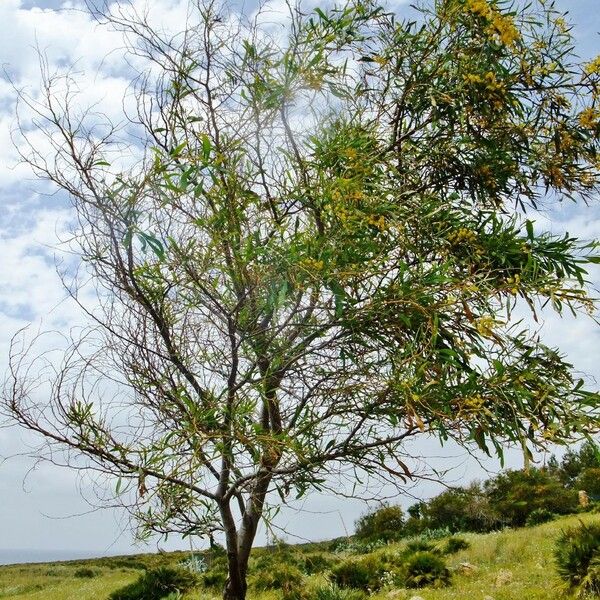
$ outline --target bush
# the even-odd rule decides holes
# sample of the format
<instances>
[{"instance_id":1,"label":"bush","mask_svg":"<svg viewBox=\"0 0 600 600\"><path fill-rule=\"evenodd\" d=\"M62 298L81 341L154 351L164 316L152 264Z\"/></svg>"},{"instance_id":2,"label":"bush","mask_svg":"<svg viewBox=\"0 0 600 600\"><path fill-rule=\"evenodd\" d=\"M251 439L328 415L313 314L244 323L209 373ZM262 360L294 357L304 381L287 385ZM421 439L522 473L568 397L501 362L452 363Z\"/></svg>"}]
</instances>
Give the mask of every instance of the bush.
<instances>
[{"instance_id":1,"label":"bush","mask_svg":"<svg viewBox=\"0 0 600 600\"><path fill-rule=\"evenodd\" d=\"M403 569L403 578L405 587L410 588L419 588L427 586L438 587L436 588L447 586L450 581L450 573L444 561L439 555L427 551L416 553L408 557Z\"/></svg>"},{"instance_id":2,"label":"bush","mask_svg":"<svg viewBox=\"0 0 600 600\"><path fill-rule=\"evenodd\" d=\"M447 555L454 554L462 550L468 549L470 546L469 542L463 538L454 536L447 539L443 548L442 552Z\"/></svg>"},{"instance_id":3,"label":"bush","mask_svg":"<svg viewBox=\"0 0 600 600\"><path fill-rule=\"evenodd\" d=\"M592 499L600 499L600 468L594 468L590 467L583 470L575 482L574 487L576 491L584 489Z\"/></svg>"},{"instance_id":4,"label":"bush","mask_svg":"<svg viewBox=\"0 0 600 600\"><path fill-rule=\"evenodd\" d=\"M263 568L256 572L253 578L253 585L259 590L266 590L277 589L282 590L285 596L288 596L301 586L303 579L303 573L299 570L297 566L283 562L271 563L268 568Z\"/></svg>"},{"instance_id":5,"label":"bush","mask_svg":"<svg viewBox=\"0 0 600 600\"><path fill-rule=\"evenodd\" d=\"M526 526L533 526L545 523L552 520L557 516L552 512L545 508L539 508L532 511L528 516L525 523Z\"/></svg>"},{"instance_id":6,"label":"bush","mask_svg":"<svg viewBox=\"0 0 600 600\"><path fill-rule=\"evenodd\" d=\"M570 528L562 532L556 541L554 553L558 574L572 591L582 598L585 594L600 595L600 523L588 525L581 523L578 527Z\"/></svg>"},{"instance_id":7,"label":"bush","mask_svg":"<svg viewBox=\"0 0 600 600\"><path fill-rule=\"evenodd\" d=\"M332 568L332 580L338 585L345 588L353 588L368 591L373 591L379 589L382 584L382 579L386 573L390 570L390 565L386 562L382 556L370 555L359 558L352 558L339 563Z\"/></svg>"},{"instance_id":8,"label":"bush","mask_svg":"<svg viewBox=\"0 0 600 600\"><path fill-rule=\"evenodd\" d=\"M503 523L500 515L492 507L488 498L479 485L475 483L467 488L459 488L445 491L430 500L420 507L422 529L448 529L453 533L461 531L488 532L500 528Z\"/></svg>"},{"instance_id":9,"label":"bush","mask_svg":"<svg viewBox=\"0 0 600 600\"><path fill-rule=\"evenodd\" d=\"M360 517L356 523L356 537L360 540L366 540L370 541L379 540L389 541L398 539L403 536L404 516L401 506L386 506L368 513Z\"/></svg>"},{"instance_id":10,"label":"bush","mask_svg":"<svg viewBox=\"0 0 600 600\"><path fill-rule=\"evenodd\" d=\"M321 573L330 569L334 563L334 560L321 553L312 553L305 556L304 558L302 567L305 573L310 575L312 574Z\"/></svg>"},{"instance_id":11,"label":"bush","mask_svg":"<svg viewBox=\"0 0 600 600\"><path fill-rule=\"evenodd\" d=\"M98 575L97 571L91 568L87 567L82 567L75 570L73 576L77 578L93 578Z\"/></svg>"},{"instance_id":12,"label":"bush","mask_svg":"<svg viewBox=\"0 0 600 600\"><path fill-rule=\"evenodd\" d=\"M576 512L578 505L577 491L566 489L558 479L542 469L531 469L527 471L508 471L499 475L485 484L491 505L511 526L524 526L530 513L537 509L544 509L550 512L560 514L566 514Z\"/></svg>"},{"instance_id":13,"label":"bush","mask_svg":"<svg viewBox=\"0 0 600 600\"><path fill-rule=\"evenodd\" d=\"M159 568L148 571L139 577L137 581L114 592L109 596L110 600L160 600L169 595L176 592L184 593L190 590L197 585L198 581L197 577L190 571L178 568L166 567L159 567Z\"/></svg>"},{"instance_id":14,"label":"bush","mask_svg":"<svg viewBox=\"0 0 600 600\"><path fill-rule=\"evenodd\" d=\"M363 591L345 588L341 588L334 583L317 588L310 596L310 600L364 600L368 597Z\"/></svg>"},{"instance_id":15,"label":"bush","mask_svg":"<svg viewBox=\"0 0 600 600\"><path fill-rule=\"evenodd\" d=\"M407 543L404 549L403 554L413 554L419 552L435 552L435 546L430 542L423 539L416 539Z\"/></svg>"}]
</instances>

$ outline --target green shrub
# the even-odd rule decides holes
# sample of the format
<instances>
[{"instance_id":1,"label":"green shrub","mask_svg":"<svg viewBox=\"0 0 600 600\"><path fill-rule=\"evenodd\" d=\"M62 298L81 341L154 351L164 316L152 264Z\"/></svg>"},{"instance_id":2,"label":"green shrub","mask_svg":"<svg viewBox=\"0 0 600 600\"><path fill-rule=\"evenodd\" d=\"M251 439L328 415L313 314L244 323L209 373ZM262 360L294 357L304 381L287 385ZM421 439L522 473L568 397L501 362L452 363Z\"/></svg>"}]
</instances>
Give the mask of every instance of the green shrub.
<instances>
[{"instance_id":1,"label":"green shrub","mask_svg":"<svg viewBox=\"0 0 600 600\"><path fill-rule=\"evenodd\" d=\"M383 556L371 555L367 555L359 558L351 558L339 563L332 568L332 580L338 585L345 588L353 588L368 591L373 591L379 589L382 584L382 578L392 567L386 562Z\"/></svg>"},{"instance_id":2,"label":"green shrub","mask_svg":"<svg viewBox=\"0 0 600 600\"><path fill-rule=\"evenodd\" d=\"M197 577L189 571L184 569L167 567L159 567L159 568L148 571L139 577L137 581L114 592L109 596L110 600L160 600L172 593L177 592L184 593L190 590L197 585L198 581Z\"/></svg>"},{"instance_id":3,"label":"green shrub","mask_svg":"<svg viewBox=\"0 0 600 600\"><path fill-rule=\"evenodd\" d=\"M576 491L581 490L585 490L591 498L600 498L600 467L590 467L583 470L575 482L574 487Z\"/></svg>"},{"instance_id":4,"label":"green shrub","mask_svg":"<svg viewBox=\"0 0 600 600\"><path fill-rule=\"evenodd\" d=\"M254 587L259 590L265 590L278 589L283 591L284 595L289 596L300 587L303 581L303 574L298 567L293 564L282 562L276 562L269 565L268 568L262 568L255 573L252 580Z\"/></svg>"},{"instance_id":5,"label":"green shrub","mask_svg":"<svg viewBox=\"0 0 600 600\"><path fill-rule=\"evenodd\" d=\"M581 524L577 527L569 528L561 533L555 544L554 553L558 574L572 591L582 598L587 594L600 595L600 522L589 525Z\"/></svg>"},{"instance_id":6,"label":"green shrub","mask_svg":"<svg viewBox=\"0 0 600 600\"><path fill-rule=\"evenodd\" d=\"M423 539L416 539L407 543L402 553L407 555L412 554L419 552L431 552L435 551L435 547L433 543Z\"/></svg>"},{"instance_id":7,"label":"green shrub","mask_svg":"<svg viewBox=\"0 0 600 600\"><path fill-rule=\"evenodd\" d=\"M437 554L430 552L418 552L408 557L403 568L403 582L405 587L410 588L419 588L427 586L438 587L443 587L449 584L450 580L450 573L443 559Z\"/></svg>"},{"instance_id":8,"label":"green shrub","mask_svg":"<svg viewBox=\"0 0 600 600\"><path fill-rule=\"evenodd\" d=\"M468 487L448 490L431 499L420 507L420 527L422 534L427 529L448 529L452 534L460 531L487 532L500 528L503 524L501 516L491 505L489 499L479 484L475 483ZM415 523L408 525L412 528L419 524Z\"/></svg>"},{"instance_id":9,"label":"green shrub","mask_svg":"<svg viewBox=\"0 0 600 600\"><path fill-rule=\"evenodd\" d=\"M466 549L470 548L470 543L463 538L454 536L447 539L443 547L442 552L447 555L453 554Z\"/></svg>"},{"instance_id":10,"label":"green shrub","mask_svg":"<svg viewBox=\"0 0 600 600\"><path fill-rule=\"evenodd\" d=\"M306 555L303 560L302 568L305 573L310 575L327 571L331 568L335 561L324 554L320 553L312 553Z\"/></svg>"},{"instance_id":11,"label":"green shrub","mask_svg":"<svg viewBox=\"0 0 600 600\"><path fill-rule=\"evenodd\" d=\"M210 570L201 575L201 579L202 583L205 587L216 588L223 588L226 582L228 574L225 570L210 569Z\"/></svg>"},{"instance_id":12,"label":"green shrub","mask_svg":"<svg viewBox=\"0 0 600 600\"><path fill-rule=\"evenodd\" d=\"M82 567L75 570L73 576L77 578L93 578L97 576L98 572L92 568L86 567Z\"/></svg>"},{"instance_id":13,"label":"green shrub","mask_svg":"<svg viewBox=\"0 0 600 600\"><path fill-rule=\"evenodd\" d=\"M333 583L316 588L310 596L310 600L364 600L368 597L363 591L359 590L345 588L341 588L334 583Z\"/></svg>"},{"instance_id":14,"label":"green shrub","mask_svg":"<svg viewBox=\"0 0 600 600\"><path fill-rule=\"evenodd\" d=\"M533 526L545 523L552 520L557 516L552 512L545 508L539 508L532 511L528 516L525 523L526 526Z\"/></svg>"},{"instance_id":15,"label":"green shrub","mask_svg":"<svg viewBox=\"0 0 600 600\"><path fill-rule=\"evenodd\" d=\"M372 541L377 540L390 541L399 539L403 534L404 520L404 516L401 506L393 505L395 506L384 506L381 508L370 512L360 517L356 523L356 537L360 540L367 540Z\"/></svg>"},{"instance_id":16,"label":"green shrub","mask_svg":"<svg viewBox=\"0 0 600 600\"><path fill-rule=\"evenodd\" d=\"M568 514L576 511L578 506L578 496L575 490L566 489L562 483L554 476L542 469L531 469L527 471L506 471L486 483L485 488L492 506L511 526L524 526L529 515L536 509L543 509L558 514Z\"/></svg>"}]
</instances>

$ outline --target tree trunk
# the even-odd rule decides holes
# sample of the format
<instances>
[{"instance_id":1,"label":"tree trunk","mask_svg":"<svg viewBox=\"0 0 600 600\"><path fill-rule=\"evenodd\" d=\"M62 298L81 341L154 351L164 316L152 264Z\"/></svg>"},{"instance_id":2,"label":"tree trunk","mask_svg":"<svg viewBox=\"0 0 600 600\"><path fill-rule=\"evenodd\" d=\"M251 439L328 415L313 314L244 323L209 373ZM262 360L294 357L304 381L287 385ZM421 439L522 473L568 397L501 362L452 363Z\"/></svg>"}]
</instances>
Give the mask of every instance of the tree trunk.
<instances>
[{"instance_id":1,"label":"tree trunk","mask_svg":"<svg viewBox=\"0 0 600 600\"><path fill-rule=\"evenodd\" d=\"M239 583L241 584L236 586L233 582L231 577L229 577L226 583L223 593L223 600L245 600L246 594L246 584L245 579Z\"/></svg>"}]
</instances>

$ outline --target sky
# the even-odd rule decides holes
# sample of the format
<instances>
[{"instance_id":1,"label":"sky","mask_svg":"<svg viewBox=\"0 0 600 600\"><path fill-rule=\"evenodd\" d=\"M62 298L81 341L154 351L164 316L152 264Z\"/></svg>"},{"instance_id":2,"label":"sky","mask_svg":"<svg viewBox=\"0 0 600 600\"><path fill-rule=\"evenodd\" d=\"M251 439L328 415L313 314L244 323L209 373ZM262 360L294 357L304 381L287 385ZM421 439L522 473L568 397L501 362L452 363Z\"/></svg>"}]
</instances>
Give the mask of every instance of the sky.
<instances>
[{"instance_id":1,"label":"sky","mask_svg":"<svg viewBox=\"0 0 600 600\"><path fill-rule=\"evenodd\" d=\"M46 52L50 64L76 64L83 77L83 103L99 101L105 113L117 116L121 105L115 101L129 83L120 64L119 37L95 24L75 0L0 0L0 376L4 375L10 338L22 327L31 323L34 328L66 331L82 319L74 305L67 300L54 266L61 258L59 241L72 215L68 203L44 183L37 181L19 161L10 137L15 125L15 86L35 91L39 86L40 76L36 46ZM15 429L0 428L0 550L34 549L43 551L88 552L95 555L156 549L157 544L136 547L123 514L113 509L96 510L83 499L91 493L85 481L69 470L37 462L27 455L33 440ZM278 523L288 531L288 539L322 539L345 534L365 507L361 503L330 496L316 496L284 512ZM547 344L559 346L579 371L600 381L600 330L589 320L547 316L542 335ZM569 11L569 20L573 23L578 52L584 59L600 54L600 13L596 0L557 0L557 6ZM586 206L563 205L550 214L537 217L540 225L557 233L566 231L586 239L600 237L600 202ZM452 448L441 448L431 442L420 450L437 464L454 466L452 481L466 481L484 475L478 461ZM185 0L150 0L153 13L173 22ZM429 484L410 491L414 495L427 496L438 490ZM187 543L175 540L158 544L161 548L188 547ZM508 466L520 466L521 457L516 453L509 454ZM483 461L491 469L498 469L497 462ZM600 288L600 273L594 272L594 282ZM408 496L397 499L405 504L412 502ZM399 3L397 11L408 10Z\"/></svg>"}]
</instances>

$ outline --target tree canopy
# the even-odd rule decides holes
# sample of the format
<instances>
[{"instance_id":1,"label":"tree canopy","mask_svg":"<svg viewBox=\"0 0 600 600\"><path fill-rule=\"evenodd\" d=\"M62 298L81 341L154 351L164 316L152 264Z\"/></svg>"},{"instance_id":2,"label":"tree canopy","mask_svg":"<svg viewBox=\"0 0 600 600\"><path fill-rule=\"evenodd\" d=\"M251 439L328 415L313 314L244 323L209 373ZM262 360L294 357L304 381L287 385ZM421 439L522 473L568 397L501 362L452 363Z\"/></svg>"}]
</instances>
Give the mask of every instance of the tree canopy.
<instances>
[{"instance_id":1,"label":"tree canopy","mask_svg":"<svg viewBox=\"0 0 600 600\"><path fill-rule=\"evenodd\" d=\"M82 259L82 273L96 285L98 305L87 306L91 327L48 376L46 357L15 343L2 405L14 421L46 438L49 452L65 448L70 459L117 478L116 493L131 509L143 531L201 536L223 531L230 563L225 598L245 598L247 561L259 522L279 503L317 489L359 494L363 482L373 477L402 484L415 473L404 442L421 434L500 454L508 443L528 453L587 434L597 428L598 394L576 378L563 356L513 316L515 309L594 312L586 280L586 265L598 261L593 243L540 230L535 213L561 200L588 201L598 192L600 59L581 65L576 58L569 26L550 1L534 0L526 5L493 0L437 0L403 18L368 0L357 0L313 10L290 4L287 20L278 29L259 13L244 15L213 0L193 0L186 30L169 35L124 1L95 16L128 39L136 108L124 128L75 107L76 74L45 71L42 100L21 94L23 159L69 194L79 222L71 244ZM51 152L30 136L29 120L46 136Z\"/></svg>"}]
</instances>

